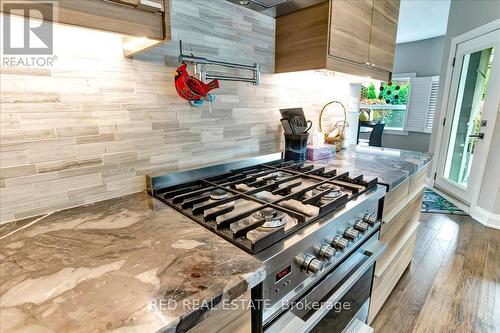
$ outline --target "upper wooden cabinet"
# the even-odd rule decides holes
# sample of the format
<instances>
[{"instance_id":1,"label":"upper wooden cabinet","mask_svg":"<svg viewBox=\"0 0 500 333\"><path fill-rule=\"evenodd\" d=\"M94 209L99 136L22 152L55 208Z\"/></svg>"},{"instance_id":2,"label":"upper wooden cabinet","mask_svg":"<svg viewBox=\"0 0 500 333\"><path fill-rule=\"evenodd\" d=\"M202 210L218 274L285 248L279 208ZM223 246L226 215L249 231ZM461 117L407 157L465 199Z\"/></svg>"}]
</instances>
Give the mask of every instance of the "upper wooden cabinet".
<instances>
[{"instance_id":1,"label":"upper wooden cabinet","mask_svg":"<svg viewBox=\"0 0 500 333\"><path fill-rule=\"evenodd\" d=\"M392 71L393 65L396 42L396 37L400 3L399 0L373 0L373 10L370 39L370 47L368 61L370 65L388 71Z\"/></svg>"},{"instance_id":2,"label":"upper wooden cabinet","mask_svg":"<svg viewBox=\"0 0 500 333\"><path fill-rule=\"evenodd\" d=\"M397 24L399 13L399 0L331 0L301 10L276 19L276 73L285 72L316 69L327 69L362 76L369 76L376 79L386 80L390 78L394 58Z\"/></svg>"},{"instance_id":3,"label":"upper wooden cabinet","mask_svg":"<svg viewBox=\"0 0 500 333\"><path fill-rule=\"evenodd\" d=\"M163 5L163 0L108 0L110 1L123 4L125 5L132 6L136 8L154 12L160 12L164 10Z\"/></svg>"},{"instance_id":4,"label":"upper wooden cabinet","mask_svg":"<svg viewBox=\"0 0 500 333\"><path fill-rule=\"evenodd\" d=\"M326 34L328 29L329 24L328 15L324 15L325 5L328 11L328 3L322 3L303 10L276 18L276 32L275 67L277 73L324 68L325 64L325 56L327 52Z\"/></svg>"},{"instance_id":5,"label":"upper wooden cabinet","mask_svg":"<svg viewBox=\"0 0 500 333\"><path fill-rule=\"evenodd\" d=\"M170 25L169 0L59 0L57 4L57 22L59 23L106 31L122 34L124 35L124 52L125 56L131 56L159 43L170 40L171 36Z\"/></svg>"},{"instance_id":6,"label":"upper wooden cabinet","mask_svg":"<svg viewBox=\"0 0 500 333\"><path fill-rule=\"evenodd\" d=\"M372 4L373 0L361 0L359 1L333 1L330 9L329 46L329 55L332 56L357 62L363 64L367 63L369 53L372 10Z\"/></svg>"}]
</instances>

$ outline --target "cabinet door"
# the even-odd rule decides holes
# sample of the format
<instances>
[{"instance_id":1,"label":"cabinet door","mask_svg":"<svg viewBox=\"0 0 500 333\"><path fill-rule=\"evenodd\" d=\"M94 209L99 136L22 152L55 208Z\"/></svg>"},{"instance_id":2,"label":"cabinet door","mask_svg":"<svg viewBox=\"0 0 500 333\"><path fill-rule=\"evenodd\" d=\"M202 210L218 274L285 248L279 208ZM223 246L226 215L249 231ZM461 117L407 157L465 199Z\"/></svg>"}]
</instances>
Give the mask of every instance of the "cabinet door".
<instances>
[{"instance_id":1,"label":"cabinet door","mask_svg":"<svg viewBox=\"0 0 500 333\"><path fill-rule=\"evenodd\" d=\"M375 0L373 4L373 10L371 34L370 39L369 58L368 62L373 66L377 68L392 72L396 42L396 36L399 13L400 0Z\"/></svg>"},{"instance_id":2,"label":"cabinet door","mask_svg":"<svg viewBox=\"0 0 500 333\"><path fill-rule=\"evenodd\" d=\"M109 0L109 1L118 3L135 7L137 7L140 1L138 0Z\"/></svg>"},{"instance_id":3,"label":"cabinet door","mask_svg":"<svg viewBox=\"0 0 500 333\"><path fill-rule=\"evenodd\" d=\"M339 0L331 0L330 30L329 43L329 55L362 64L364 64L368 61L372 13L373 0L355 0L351 1Z\"/></svg>"},{"instance_id":4,"label":"cabinet door","mask_svg":"<svg viewBox=\"0 0 500 333\"><path fill-rule=\"evenodd\" d=\"M110 1L126 5L135 7L144 10L153 12L162 11L163 11L163 6L162 4L163 0L108 0Z\"/></svg>"},{"instance_id":5,"label":"cabinet door","mask_svg":"<svg viewBox=\"0 0 500 333\"><path fill-rule=\"evenodd\" d=\"M139 4L138 4L137 8L149 11L156 12L163 11L163 0L139 0Z\"/></svg>"},{"instance_id":6,"label":"cabinet door","mask_svg":"<svg viewBox=\"0 0 500 333\"><path fill-rule=\"evenodd\" d=\"M317 69L324 69L327 56L328 36L329 6L329 2L323 2L283 16L276 17L275 60L275 72L279 73L308 70Z\"/></svg>"}]
</instances>

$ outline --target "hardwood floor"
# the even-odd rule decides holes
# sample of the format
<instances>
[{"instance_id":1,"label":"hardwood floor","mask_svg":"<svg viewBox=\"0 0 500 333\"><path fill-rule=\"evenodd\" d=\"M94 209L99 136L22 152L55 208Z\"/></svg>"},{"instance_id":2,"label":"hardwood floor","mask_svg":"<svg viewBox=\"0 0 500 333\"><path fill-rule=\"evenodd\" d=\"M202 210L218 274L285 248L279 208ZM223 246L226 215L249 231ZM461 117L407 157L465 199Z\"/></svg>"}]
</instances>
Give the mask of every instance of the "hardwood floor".
<instances>
[{"instance_id":1,"label":"hardwood floor","mask_svg":"<svg viewBox=\"0 0 500 333\"><path fill-rule=\"evenodd\" d=\"M412 262L392 292L384 306L371 324L376 333L441 332L500 332L500 231L485 227L466 216L435 214L422 214L417 236L417 243Z\"/></svg>"}]
</instances>

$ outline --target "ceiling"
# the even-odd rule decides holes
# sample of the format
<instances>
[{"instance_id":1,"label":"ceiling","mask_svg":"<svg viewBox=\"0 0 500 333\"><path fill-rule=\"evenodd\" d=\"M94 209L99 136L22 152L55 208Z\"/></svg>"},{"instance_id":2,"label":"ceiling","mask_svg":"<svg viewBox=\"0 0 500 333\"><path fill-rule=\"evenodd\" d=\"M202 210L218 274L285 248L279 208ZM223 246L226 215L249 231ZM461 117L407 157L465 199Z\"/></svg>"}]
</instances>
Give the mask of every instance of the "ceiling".
<instances>
[{"instance_id":1,"label":"ceiling","mask_svg":"<svg viewBox=\"0 0 500 333\"><path fill-rule=\"evenodd\" d=\"M400 5L400 10L397 34L397 43L404 43L426 39L435 37L445 35L446 31L451 0L401 0Z\"/></svg>"}]
</instances>

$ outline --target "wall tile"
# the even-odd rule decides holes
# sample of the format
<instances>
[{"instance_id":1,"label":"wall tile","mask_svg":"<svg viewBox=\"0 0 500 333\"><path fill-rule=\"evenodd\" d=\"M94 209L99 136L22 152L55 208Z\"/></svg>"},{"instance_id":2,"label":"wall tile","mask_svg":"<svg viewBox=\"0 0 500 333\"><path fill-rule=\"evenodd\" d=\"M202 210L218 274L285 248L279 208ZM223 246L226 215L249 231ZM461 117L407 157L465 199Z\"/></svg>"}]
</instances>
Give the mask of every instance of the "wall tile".
<instances>
[{"instance_id":1,"label":"wall tile","mask_svg":"<svg viewBox=\"0 0 500 333\"><path fill-rule=\"evenodd\" d=\"M34 187L37 194L42 195L46 195L60 193L66 193L71 190L79 189L93 186L102 184L102 180L101 173L94 173L90 174L72 177L47 181L42 183L34 184Z\"/></svg>"},{"instance_id":2,"label":"wall tile","mask_svg":"<svg viewBox=\"0 0 500 333\"><path fill-rule=\"evenodd\" d=\"M37 173L37 170L36 165L20 165L22 166L17 166L4 168L0 168L0 179L13 178L26 176L33 175Z\"/></svg>"},{"instance_id":3,"label":"wall tile","mask_svg":"<svg viewBox=\"0 0 500 333\"><path fill-rule=\"evenodd\" d=\"M322 105L332 99L346 99L349 84L339 79L327 79L319 73L274 75L274 19L221 0L172 0L172 41L131 59L123 59L120 36L65 26L55 26L57 60L52 68L1 68L0 167L0 185L1 223L144 190L146 174L159 174L235 158L279 151L282 143L279 107L301 106L314 121ZM244 63L261 63L263 73L260 86L239 82L221 82L214 104L193 108L178 96L173 84L173 74L178 64L178 38L183 40L185 52L225 61ZM232 74L241 72L210 67L209 71Z\"/></svg>"},{"instance_id":4,"label":"wall tile","mask_svg":"<svg viewBox=\"0 0 500 333\"><path fill-rule=\"evenodd\" d=\"M85 167L103 164L103 159L100 157L95 157L93 158L87 158L73 159L54 161L42 163L37 163L38 173L40 174L57 171L63 171L72 169Z\"/></svg>"}]
</instances>

